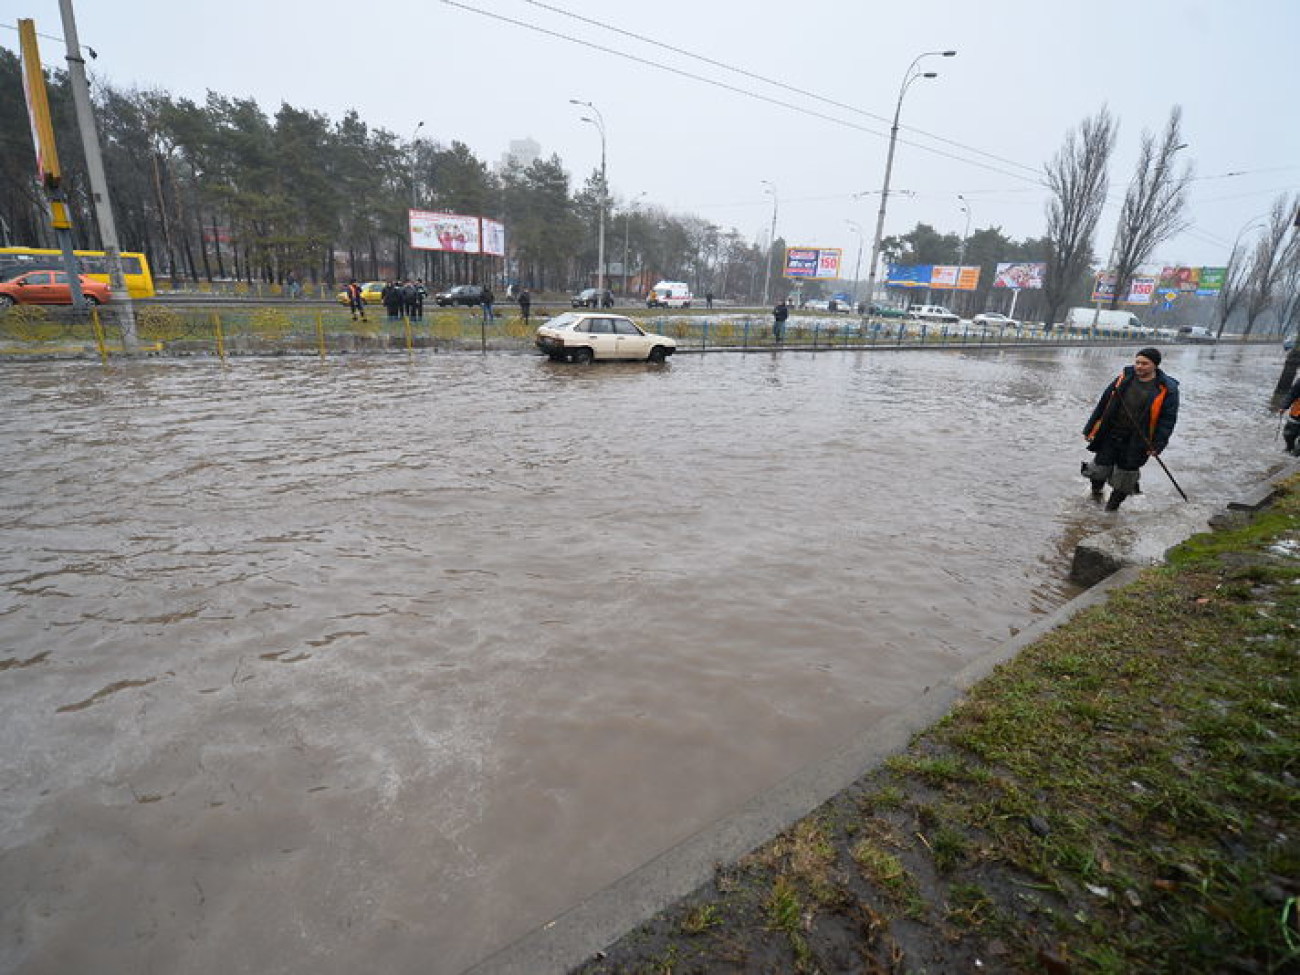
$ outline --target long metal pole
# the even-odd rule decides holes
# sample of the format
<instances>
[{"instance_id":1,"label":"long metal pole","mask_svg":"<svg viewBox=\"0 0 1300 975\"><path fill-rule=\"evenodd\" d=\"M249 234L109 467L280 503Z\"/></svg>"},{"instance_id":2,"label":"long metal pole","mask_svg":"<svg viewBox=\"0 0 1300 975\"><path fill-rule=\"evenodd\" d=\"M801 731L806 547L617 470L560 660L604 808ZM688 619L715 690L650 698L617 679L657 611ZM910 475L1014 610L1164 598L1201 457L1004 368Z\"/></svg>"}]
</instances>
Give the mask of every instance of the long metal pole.
<instances>
[{"instance_id":1,"label":"long metal pole","mask_svg":"<svg viewBox=\"0 0 1300 975\"><path fill-rule=\"evenodd\" d=\"M767 306L770 296L771 261L774 245L778 211L778 197L774 184L763 180L773 198L773 209L766 260L764 271L763 305Z\"/></svg>"},{"instance_id":2,"label":"long metal pole","mask_svg":"<svg viewBox=\"0 0 1300 975\"><path fill-rule=\"evenodd\" d=\"M75 112L85 153L88 172L113 300L118 309L118 318L124 349L129 356L138 353L138 341L133 303L126 285L118 240L89 92L84 61L81 55L71 0L60 0L60 9L64 31Z\"/></svg>"},{"instance_id":3,"label":"long metal pole","mask_svg":"<svg viewBox=\"0 0 1300 975\"><path fill-rule=\"evenodd\" d=\"M920 73L915 72L916 66L923 58L934 55L949 57L956 55L956 51L924 52L916 57L905 72L892 122L886 166L871 255L868 282L868 303L875 302L875 292L877 281L877 271L883 235L883 230L886 212L902 104L906 92L911 83L920 77L936 77L934 72Z\"/></svg>"},{"instance_id":4,"label":"long metal pole","mask_svg":"<svg viewBox=\"0 0 1300 975\"><path fill-rule=\"evenodd\" d=\"M606 135L603 120L599 127L601 139L601 195L599 219L598 250L598 275L597 284L599 295L599 300L603 305L605 290L605 230L606 210L608 195L606 169Z\"/></svg>"},{"instance_id":5,"label":"long metal pole","mask_svg":"<svg viewBox=\"0 0 1300 975\"><path fill-rule=\"evenodd\" d=\"M854 305L855 311L858 303L858 292L860 269L863 245L863 232L861 227L850 220L849 225L859 238L859 242L855 264L853 299Z\"/></svg>"}]
</instances>

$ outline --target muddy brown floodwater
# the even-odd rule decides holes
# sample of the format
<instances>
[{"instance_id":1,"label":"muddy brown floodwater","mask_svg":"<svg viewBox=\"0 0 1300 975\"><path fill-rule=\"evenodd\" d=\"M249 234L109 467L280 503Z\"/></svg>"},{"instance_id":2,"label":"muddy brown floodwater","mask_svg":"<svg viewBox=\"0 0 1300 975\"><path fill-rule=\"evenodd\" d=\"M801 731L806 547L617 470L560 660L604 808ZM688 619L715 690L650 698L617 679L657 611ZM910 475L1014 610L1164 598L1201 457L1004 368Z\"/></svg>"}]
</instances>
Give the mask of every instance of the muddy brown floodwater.
<instances>
[{"instance_id":1,"label":"muddy brown floodwater","mask_svg":"<svg viewBox=\"0 0 1300 975\"><path fill-rule=\"evenodd\" d=\"M926 688L1075 594L1066 577L1076 539L1114 521L1181 502L1156 468L1117 517L1088 501L1079 430L1096 397L1133 349L1042 349L1010 351L680 355L666 365L563 366L527 355L189 361L7 363L0 372L3 552L0 603L0 971L15 974L459 972L921 696ZM1184 412L1166 460L1192 498L1227 498L1282 458L1267 400L1283 359L1275 347L1170 347L1164 366L1183 382Z\"/></svg>"}]
</instances>

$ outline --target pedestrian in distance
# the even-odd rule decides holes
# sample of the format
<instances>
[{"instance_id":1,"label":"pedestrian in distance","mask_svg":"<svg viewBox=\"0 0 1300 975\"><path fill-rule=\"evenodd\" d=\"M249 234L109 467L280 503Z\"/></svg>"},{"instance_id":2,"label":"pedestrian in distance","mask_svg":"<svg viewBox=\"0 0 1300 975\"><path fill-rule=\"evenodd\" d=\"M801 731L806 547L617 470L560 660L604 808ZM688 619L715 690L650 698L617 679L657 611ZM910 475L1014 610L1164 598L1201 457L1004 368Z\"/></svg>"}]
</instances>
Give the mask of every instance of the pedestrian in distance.
<instances>
[{"instance_id":1,"label":"pedestrian in distance","mask_svg":"<svg viewBox=\"0 0 1300 975\"><path fill-rule=\"evenodd\" d=\"M414 320L416 316L415 312L417 300L417 293L415 283L408 278L401 287L401 316L408 320Z\"/></svg>"},{"instance_id":2,"label":"pedestrian in distance","mask_svg":"<svg viewBox=\"0 0 1300 975\"><path fill-rule=\"evenodd\" d=\"M386 282L381 294L381 300L385 307L388 319L393 320L399 319L401 315L401 288L397 281L391 280Z\"/></svg>"},{"instance_id":3,"label":"pedestrian in distance","mask_svg":"<svg viewBox=\"0 0 1300 975\"><path fill-rule=\"evenodd\" d=\"M529 324L530 319L531 301L531 297L528 290L524 288L519 293L517 298L523 320L526 326Z\"/></svg>"},{"instance_id":4,"label":"pedestrian in distance","mask_svg":"<svg viewBox=\"0 0 1300 975\"><path fill-rule=\"evenodd\" d=\"M714 296L711 290L706 293L706 308L710 310L713 308Z\"/></svg>"},{"instance_id":5,"label":"pedestrian in distance","mask_svg":"<svg viewBox=\"0 0 1300 975\"><path fill-rule=\"evenodd\" d=\"M482 290L482 294L481 299L483 312L482 317L482 322L494 321L495 317L494 312L494 296L489 286L485 285Z\"/></svg>"},{"instance_id":6,"label":"pedestrian in distance","mask_svg":"<svg viewBox=\"0 0 1300 975\"><path fill-rule=\"evenodd\" d=\"M428 292L427 288L422 278L417 278L415 284L415 292L413 310L413 317L417 320L422 320L424 302Z\"/></svg>"},{"instance_id":7,"label":"pedestrian in distance","mask_svg":"<svg viewBox=\"0 0 1300 975\"><path fill-rule=\"evenodd\" d=\"M780 298L773 309L773 338L776 343L782 343L784 339L786 324L789 314L789 309L785 298Z\"/></svg>"},{"instance_id":8,"label":"pedestrian in distance","mask_svg":"<svg viewBox=\"0 0 1300 975\"><path fill-rule=\"evenodd\" d=\"M1282 404L1282 410L1286 416L1285 424L1282 431L1285 451L1293 456L1300 456L1300 446L1296 445L1300 437L1300 378L1297 378L1289 391L1286 401Z\"/></svg>"},{"instance_id":9,"label":"pedestrian in distance","mask_svg":"<svg viewBox=\"0 0 1300 975\"><path fill-rule=\"evenodd\" d=\"M1157 457L1166 447L1176 425L1179 407L1179 383L1159 368L1162 356L1158 348L1148 347L1137 351L1132 365L1125 366L1119 377L1105 387L1083 430L1094 460L1082 462L1081 473L1091 481L1093 498L1100 499L1108 482L1112 488L1106 504L1106 511L1116 511L1127 497L1140 492L1140 470L1150 457Z\"/></svg>"},{"instance_id":10,"label":"pedestrian in distance","mask_svg":"<svg viewBox=\"0 0 1300 975\"><path fill-rule=\"evenodd\" d=\"M351 279L345 288L352 320L367 321L364 301L361 287L355 279Z\"/></svg>"}]
</instances>

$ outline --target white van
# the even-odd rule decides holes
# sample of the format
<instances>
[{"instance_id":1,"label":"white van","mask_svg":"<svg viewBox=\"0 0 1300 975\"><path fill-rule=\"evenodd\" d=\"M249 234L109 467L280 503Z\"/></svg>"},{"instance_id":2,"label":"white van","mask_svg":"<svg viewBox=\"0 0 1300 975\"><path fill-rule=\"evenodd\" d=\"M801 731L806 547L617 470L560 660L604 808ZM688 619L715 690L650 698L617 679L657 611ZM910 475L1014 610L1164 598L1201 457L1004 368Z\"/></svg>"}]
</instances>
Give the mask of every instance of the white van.
<instances>
[{"instance_id":1,"label":"white van","mask_svg":"<svg viewBox=\"0 0 1300 975\"><path fill-rule=\"evenodd\" d=\"M687 284L683 282L660 281L651 289L646 298L646 308L664 307L669 308L677 307L689 308L693 297Z\"/></svg>"},{"instance_id":2,"label":"white van","mask_svg":"<svg viewBox=\"0 0 1300 975\"><path fill-rule=\"evenodd\" d=\"M1090 308L1086 307L1075 307L1068 310L1065 323L1068 330L1090 330L1095 323L1098 328L1144 331L1144 327L1136 315L1128 311Z\"/></svg>"}]
</instances>

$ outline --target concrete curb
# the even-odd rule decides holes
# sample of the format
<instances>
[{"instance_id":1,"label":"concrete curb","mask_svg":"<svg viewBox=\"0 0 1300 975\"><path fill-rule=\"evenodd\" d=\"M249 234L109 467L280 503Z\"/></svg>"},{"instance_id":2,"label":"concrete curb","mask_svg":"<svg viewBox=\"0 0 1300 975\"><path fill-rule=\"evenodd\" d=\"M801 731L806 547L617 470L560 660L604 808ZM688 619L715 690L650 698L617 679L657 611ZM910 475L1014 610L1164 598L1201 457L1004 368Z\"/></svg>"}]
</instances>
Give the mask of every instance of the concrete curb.
<instances>
[{"instance_id":1,"label":"concrete curb","mask_svg":"<svg viewBox=\"0 0 1300 975\"><path fill-rule=\"evenodd\" d=\"M888 758L905 750L913 736L940 720L964 692L1005 661L1082 610L1107 600L1111 589L1129 583L1141 571L1134 566L1118 573L1041 619L941 683L927 688L909 709L882 720L851 739L826 758L794 774L739 808L533 931L468 969L464 975L540 975L568 972L637 925L711 879L717 864L734 862L839 793Z\"/></svg>"}]
</instances>

